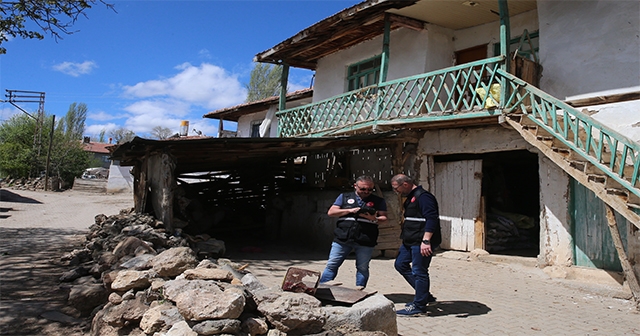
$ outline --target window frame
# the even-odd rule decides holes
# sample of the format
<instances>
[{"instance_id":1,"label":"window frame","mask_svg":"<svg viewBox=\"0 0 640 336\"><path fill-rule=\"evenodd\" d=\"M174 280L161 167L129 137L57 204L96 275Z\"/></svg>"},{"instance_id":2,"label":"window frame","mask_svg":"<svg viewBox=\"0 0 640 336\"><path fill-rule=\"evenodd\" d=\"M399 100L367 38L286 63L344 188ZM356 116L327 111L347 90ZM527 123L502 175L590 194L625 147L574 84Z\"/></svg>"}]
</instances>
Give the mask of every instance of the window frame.
<instances>
[{"instance_id":1,"label":"window frame","mask_svg":"<svg viewBox=\"0 0 640 336\"><path fill-rule=\"evenodd\" d=\"M379 79L382 68L382 54L380 54L349 65L347 67L346 79L347 91L351 91L372 85L377 84ZM362 69L359 68L369 62L373 62L373 67ZM370 74L373 74L373 82L369 83L368 79ZM365 79L363 85L360 85L361 79Z\"/></svg>"}]
</instances>

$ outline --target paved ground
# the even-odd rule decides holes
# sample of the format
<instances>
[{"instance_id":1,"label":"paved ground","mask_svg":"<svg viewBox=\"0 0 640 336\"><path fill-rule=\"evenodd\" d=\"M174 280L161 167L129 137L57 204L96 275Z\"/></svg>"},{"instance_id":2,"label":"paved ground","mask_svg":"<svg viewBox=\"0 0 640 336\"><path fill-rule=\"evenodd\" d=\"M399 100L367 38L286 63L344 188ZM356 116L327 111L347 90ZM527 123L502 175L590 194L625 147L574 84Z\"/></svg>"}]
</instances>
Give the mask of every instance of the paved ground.
<instances>
[{"instance_id":1,"label":"paved ground","mask_svg":"<svg viewBox=\"0 0 640 336\"><path fill-rule=\"evenodd\" d=\"M625 294L624 290L585 281L552 279L539 269L506 259L508 263L493 263L478 261L467 261L467 254L447 252L434 258L431 269L433 292L441 302L430 309L428 316L398 318L399 333L404 336L433 334L456 335L640 335L640 315L631 301L612 297L616 293ZM25 335L82 335L77 325L52 322L41 317L42 312L60 309L60 294L55 289L57 253L72 244L92 222L95 215L101 213L111 215L131 205L130 197L93 195L73 192L54 193L11 191L14 195L6 194L7 190L0 190L0 253L0 334ZM249 268L264 284L279 287L287 269L292 266L320 271L324 268L325 255L292 248L261 246L262 252L258 254L257 249L229 249L229 259L249 263ZM382 293L400 308L412 298L411 289L393 269L393 259L373 259L371 267L372 274L367 290ZM353 260L348 260L341 269L337 279L347 286L352 285L355 280ZM48 272L47 281L39 281L31 276L36 270L40 274ZM60 250L40 250L53 245L64 247ZM16 326L23 326L22 332L11 329ZM9 202L7 196L15 197ZM14 283L23 283L21 288Z\"/></svg>"}]
</instances>

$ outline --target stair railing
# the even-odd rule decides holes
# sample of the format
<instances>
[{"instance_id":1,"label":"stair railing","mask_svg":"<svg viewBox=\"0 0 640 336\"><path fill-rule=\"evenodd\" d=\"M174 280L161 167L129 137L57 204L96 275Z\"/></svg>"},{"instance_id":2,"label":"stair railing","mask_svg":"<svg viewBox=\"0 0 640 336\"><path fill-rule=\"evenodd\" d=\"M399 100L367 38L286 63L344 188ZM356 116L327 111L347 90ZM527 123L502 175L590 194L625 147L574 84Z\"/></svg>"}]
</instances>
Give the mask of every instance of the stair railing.
<instances>
[{"instance_id":1,"label":"stair railing","mask_svg":"<svg viewBox=\"0 0 640 336\"><path fill-rule=\"evenodd\" d=\"M564 102L548 94L517 77L498 69L498 75L506 80L510 94L503 103L504 113L522 112L537 125L593 165L605 173L612 179L640 198L639 180L640 154L640 145L636 142L602 124L588 115L583 113Z\"/></svg>"}]
</instances>

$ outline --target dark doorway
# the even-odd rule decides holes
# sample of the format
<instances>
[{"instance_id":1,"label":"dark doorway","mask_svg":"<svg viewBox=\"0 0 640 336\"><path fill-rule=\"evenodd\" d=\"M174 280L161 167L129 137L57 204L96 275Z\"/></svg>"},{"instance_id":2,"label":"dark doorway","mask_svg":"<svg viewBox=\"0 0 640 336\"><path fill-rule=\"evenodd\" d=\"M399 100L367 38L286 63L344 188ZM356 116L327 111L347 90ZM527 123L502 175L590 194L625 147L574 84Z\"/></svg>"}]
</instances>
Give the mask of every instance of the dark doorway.
<instances>
[{"instance_id":1,"label":"dark doorway","mask_svg":"<svg viewBox=\"0 0 640 336\"><path fill-rule=\"evenodd\" d=\"M496 152L483 155L483 174L482 189L485 205L485 248L489 253L536 257L539 253L539 238L540 234L539 215L540 211L539 190L538 156L527 151Z\"/></svg>"}]
</instances>

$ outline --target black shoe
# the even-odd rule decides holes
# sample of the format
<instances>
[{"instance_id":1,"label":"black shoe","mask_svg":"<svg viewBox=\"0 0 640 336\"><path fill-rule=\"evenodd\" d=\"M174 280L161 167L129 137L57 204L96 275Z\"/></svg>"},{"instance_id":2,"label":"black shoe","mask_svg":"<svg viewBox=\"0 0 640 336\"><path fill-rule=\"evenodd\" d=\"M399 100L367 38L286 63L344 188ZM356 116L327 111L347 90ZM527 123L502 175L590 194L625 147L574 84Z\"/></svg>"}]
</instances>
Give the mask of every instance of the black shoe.
<instances>
[{"instance_id":1,"label":"black shoe","mask_svg":"<svg viewBox=\"0 0 640 336\"><path fill-rule=\"evenodd\" d=\"M428 298L427 299L427 306L431 306L436 304L437 302L437 298L430 294Z\"/></svg>"}]
</instances>

